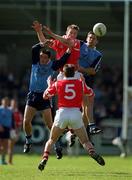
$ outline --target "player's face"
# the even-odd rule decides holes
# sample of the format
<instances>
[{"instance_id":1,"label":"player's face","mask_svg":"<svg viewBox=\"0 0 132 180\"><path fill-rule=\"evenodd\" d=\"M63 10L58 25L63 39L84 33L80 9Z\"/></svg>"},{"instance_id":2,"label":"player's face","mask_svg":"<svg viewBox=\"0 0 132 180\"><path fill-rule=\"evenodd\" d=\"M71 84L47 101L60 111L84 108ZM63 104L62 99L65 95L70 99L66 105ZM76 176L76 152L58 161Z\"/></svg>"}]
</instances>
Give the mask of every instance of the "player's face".
<instances>
[{"instance_id":1,"label":"player's face","mask_svg":"<svg viewBox=\"0 0 132 180\"><path fill-rule=\"evenodd\" d=\"M49 59L48 55L42 52L40 52L40 64L47 64L49 60Z\"/></svg>"},{"instance_id":2,"label":"player's face","mask_svg":"<svg viewBox=\"0 0 132 180\"><path fill-rule=\"evenodd\" d=\"M9 103L9 99L8 98L4 98L3 100L2 98L2 104L4 107L8 107Z\"/></svg>"},{"instance_id":3,"label":"player's face","mask_svg":"<svg viewBox=\"0 0 132 180\"><path fill-rule=\"evenodd\" d=\"M66 34L67 38L74 39L76 39L78 34L78 31L75 29L70 29L66 31Z\"/></svg>"},{"instance_id":4,"label":"player's face","mask_svg":"<svg viewBox=\"0 0 132 180\"><path fill-rule=\"evenodd\" d=\"M98 41L97 42L97 38L94 34L90 34L88 35L86 40L89 47L94 48L96 45Z\"/></svg>"},{"instance_id":5,"label":"player's face","mask_svg":"<svg viewBox=\"0 0 132 180\"><path fill-rule=\"evenodd\" d=\"M10 105L13 109L17 107L17 103L16 100L11 100Z\"/></svg>"}]
</instances>

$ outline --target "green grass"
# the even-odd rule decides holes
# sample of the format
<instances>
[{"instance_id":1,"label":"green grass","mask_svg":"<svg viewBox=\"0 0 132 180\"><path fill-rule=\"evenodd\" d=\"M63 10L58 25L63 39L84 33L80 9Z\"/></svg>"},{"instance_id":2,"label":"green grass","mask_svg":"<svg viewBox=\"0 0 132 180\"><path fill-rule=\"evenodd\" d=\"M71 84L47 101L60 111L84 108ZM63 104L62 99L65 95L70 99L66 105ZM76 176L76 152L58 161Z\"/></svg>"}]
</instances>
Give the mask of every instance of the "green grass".
<instances>
[{"instance_id":1,"label":"green grass","mask_svg":"<svg viewBox=\"0 0 132 180\"><path fill-rule=\"evenodd\" d=\"M15 155L14 158L14 165L0 165L0 180L128 180L132 180L132 157L128 157L124 159L116 156L108 156L104 157L107 164L103 167L99 165L92 159L90 157L84 156L73 157L69 156L64 156L62 160L57 160L54 155L50 157L46 167L44 171L40 172L37 168L38 164L41 158L40 156L34 155Z\"/></svg>"}]
</instances>

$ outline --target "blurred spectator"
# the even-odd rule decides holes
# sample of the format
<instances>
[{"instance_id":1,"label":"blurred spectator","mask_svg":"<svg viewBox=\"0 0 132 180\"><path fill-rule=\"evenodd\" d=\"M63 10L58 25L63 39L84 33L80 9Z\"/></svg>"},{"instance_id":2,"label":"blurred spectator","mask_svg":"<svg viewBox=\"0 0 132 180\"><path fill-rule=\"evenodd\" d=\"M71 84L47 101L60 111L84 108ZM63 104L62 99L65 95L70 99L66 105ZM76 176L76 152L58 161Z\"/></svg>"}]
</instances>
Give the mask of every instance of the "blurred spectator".
<instances>
[{"instance_id":1,"label":"blurred spectator","mask_svg":"<svg viewBox=\"0 0 132 180\"><path fill-rule=\"evenodd\" d=\"M14 127L13 121L13 117L12 110L9 109L8 104L9 106L9 101L8 97L4 97L1 102L0 111L0 148L1 160L1 164L7 164L5 160L5 157L7 153L8 145L8 141L10 137L10 129Z\"/></svg>"},{"instance_id":2,"label":"blurred spectator","mask_svg":"<svg viewBox=\"0 0 132 180\"><path fill-rule=\"evenodd\" d=\"M104 67L102 71L100 72L98 77L96 78L95 83L94 89L95 93L95 116L98 120L99 117L102 117L101 119L106 118L122 118L122 108L123 90L122 71L121 67L117 66L113 66L115 67ZM102 113L103 114L103 118L102 115ZM97 107L100 106L102 107ZM100 109L102 110L97 110ZM102 112L103 110L103 113Z\"/></svg>"},{"instance_id":3,"label":"blurred spectator","mask_svg":"<svg viewBox=\"0 0 132 180\"><path fill-rule=\"evenodd\" d=\"M14 146L17 141L19 138L19 134L22 126L22 122L23 118L22 114L19 110L18 107L18 103L16 99L12 99L10 103L10 108L13 112L13 120L15 121L14 124L15 124L15 128L10 130L10 138L8 142L8 152L9 158L8 162L9 164L13 164L13 154Z\"/></svg>"},{"instance_id":4,"label":"blurred spectator","mask_svg":"<svg viewBox=\"0 0 132 180\"><path fill-rule=\"evenodd\" d=\"M97 78L96 76L94 86L93 88L96 95L95 98L95 117L97 120L100 116L101 118L100 120L107 117L108 118L122 118L122 110L123 90L123 86L122 75L123 77L122 67L118 65L114 65L113 68L111 65L110 67L106 66L102 67L102 71L99 72ZM19 76L15 75L15 72L8 71L7 69L0 69L0 98L4 97L5 96L9 96L10 98L15 97L20 100L19 101L20 109L23 113L24 109L26 97L26 94L28 90L29 77L30 71L27 67L24 73L23 71L24 77L23 75ZM131 70L130 68L129 85L132 85L132 75ZM104 115L102 117L102 114L106 114ZM9 86L9 84L13 84ZM101 111L98 110L101 109ZM99 105L100 107L97 106Z\"/></svg>"}]
</instances>

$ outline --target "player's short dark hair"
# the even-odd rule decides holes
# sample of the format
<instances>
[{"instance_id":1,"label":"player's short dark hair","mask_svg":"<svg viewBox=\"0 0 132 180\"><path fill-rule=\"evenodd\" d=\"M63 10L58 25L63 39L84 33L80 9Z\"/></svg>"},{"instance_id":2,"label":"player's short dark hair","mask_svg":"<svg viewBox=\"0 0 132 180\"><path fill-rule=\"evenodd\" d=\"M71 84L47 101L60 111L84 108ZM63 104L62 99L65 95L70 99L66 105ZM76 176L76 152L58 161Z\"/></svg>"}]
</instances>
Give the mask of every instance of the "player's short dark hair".
<instances>
[{"instance_id":1,"label":"player's short dark hair","mask_svg":"<svg viewBox=\"0 0 132 180\"><path fill-rule=\"evenodd\" d=\"M70 29L74 29L78 31L80 30L79 26L74 24L70 24L72 25L67 26L67 31Z\"/></svg>"},{"instance_id":2,"label":"player's short dark hair","mask_svg":"<svg viewBox=\"0 0 132 180\"><path fill-rule=\"evenodd\" d=\"M95 36L96 36L94 32L93 31L89 31L87 34L87 36L91 34Z\"/></svg>"},{"instance_id":3,"label":"player's short dark hair","mask_svg":"<svg viewBox=\"0 0 132 180\"><path fill-rule=\"evenodd\" d=\"M48 55L48 59L49 58L51 57L51 53L49 49L41 49L40 52L41 52Z\"/></svg>"},{"instance_id":4,"label":"player's short dark hair","mask_svg":"<svg viewBox=\"0 0 132 180\"><path fill-rule=\"evenodd\" d=\"M63 68L63 70L65 77L74 77L75 71L75 66L71 64L65 64Z\"/></svg>"}]
</instances>

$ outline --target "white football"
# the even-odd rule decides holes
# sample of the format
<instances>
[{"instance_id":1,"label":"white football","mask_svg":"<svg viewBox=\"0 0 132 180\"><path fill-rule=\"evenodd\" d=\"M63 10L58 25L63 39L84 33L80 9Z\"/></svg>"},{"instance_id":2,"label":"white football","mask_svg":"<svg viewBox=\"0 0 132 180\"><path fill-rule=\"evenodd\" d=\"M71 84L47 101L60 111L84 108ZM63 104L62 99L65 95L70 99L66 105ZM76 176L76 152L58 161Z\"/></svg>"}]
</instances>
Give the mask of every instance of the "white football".
<instances>
[{"instance_id":1,"label":"white football","mask_svg":"<svg viewBox=\"0 0 132 180\"><path fill-rule=\"evenodd\" d=\"M100 23L96 23L93 27L93 31L95 34L95 35L100 37L105 35L107 31L107 29L105 25L106 24Z\"/></svg>"}]
</instances>

